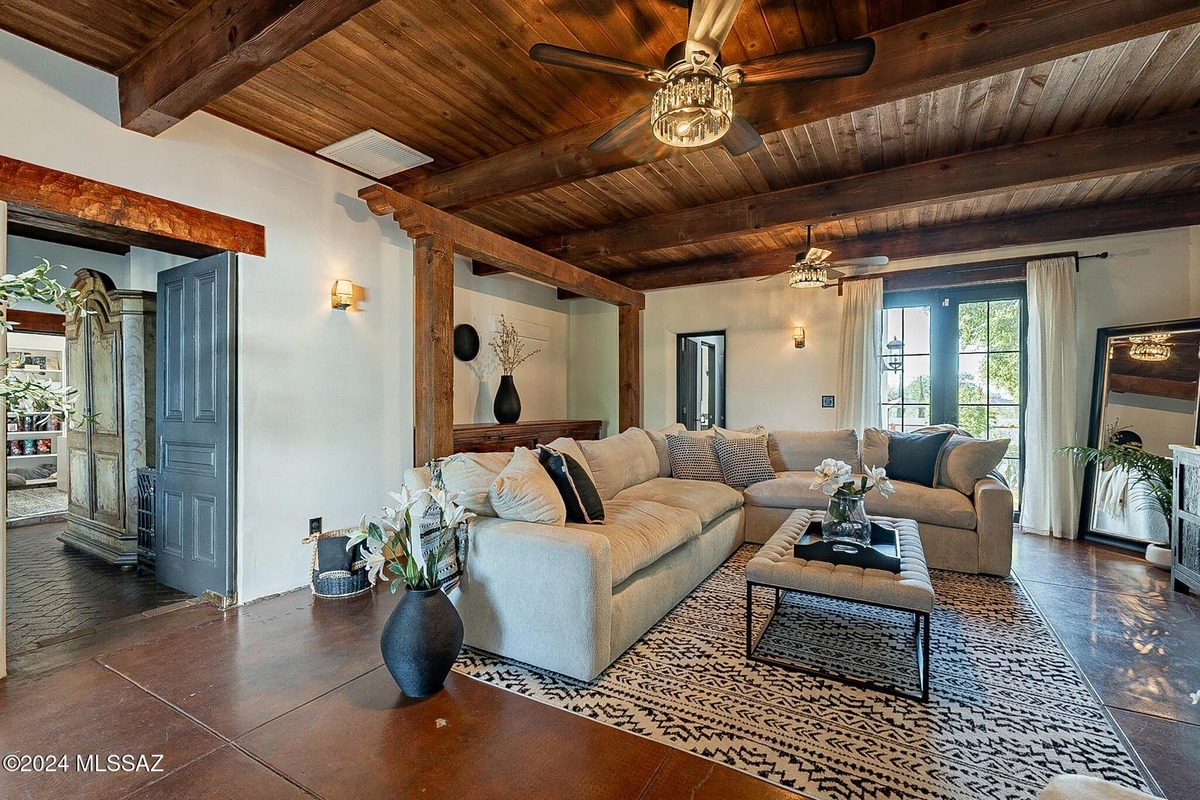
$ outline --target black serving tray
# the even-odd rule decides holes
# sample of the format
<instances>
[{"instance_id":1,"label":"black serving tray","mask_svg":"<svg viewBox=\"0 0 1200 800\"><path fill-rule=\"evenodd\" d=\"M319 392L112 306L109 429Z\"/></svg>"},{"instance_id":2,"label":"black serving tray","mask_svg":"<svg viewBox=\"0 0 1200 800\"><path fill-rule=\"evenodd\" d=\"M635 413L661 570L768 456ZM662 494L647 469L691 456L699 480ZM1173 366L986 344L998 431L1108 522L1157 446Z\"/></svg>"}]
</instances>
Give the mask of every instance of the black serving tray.
<instances>
[{"instance_id":1,"label":"black serving tray","mask_svg":"<svg viewBox=\"0 0 1200 800\"><path fill-rule=\"evenodd\" d=\"M866 569L878 569L898 574L901 570L898 536L895 530L871 523L872 540L869 547L838 542L836 546L823 540L820 520L811 521L805 532L794 546L794 557L835 564L856 566Z\"/></svg>"}]
</instances>

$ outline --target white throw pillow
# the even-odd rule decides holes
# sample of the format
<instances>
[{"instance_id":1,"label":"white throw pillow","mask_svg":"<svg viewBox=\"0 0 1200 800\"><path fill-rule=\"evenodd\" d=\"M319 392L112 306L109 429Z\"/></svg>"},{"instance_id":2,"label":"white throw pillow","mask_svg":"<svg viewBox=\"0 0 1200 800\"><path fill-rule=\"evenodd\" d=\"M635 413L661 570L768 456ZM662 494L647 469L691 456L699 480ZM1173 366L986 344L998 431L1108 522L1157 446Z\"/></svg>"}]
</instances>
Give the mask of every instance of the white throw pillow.
<instances>
[{"instance_id":1,"label":"white throw pillow","mask_svg":"<svg viewBox=\"0 0 1200 800\"><path fill-rule=\"evenodd\" d=\"M459 494L456 503L469 511L482 516L497 516L489 498L490 487L496 478L510 462L513 456L512 452L486 452L482 453L459 453L446 458L442 463L441 469L442 483L445 489L452 494Z\"/></svg>"},{"instance_id":2,"label":"white throw pillow","mask_svg":"<svg viewBox=\"0 0 1200 800\"><path fill-rule=\"evenodd\" d=\"M955 434L944 443L940 452L934 487L951 487L966 495L973 494L975 483L996 468L1008 451L1011 439L1005 438L983 440Z\"/></svg>"},{"instance_id":3,"label":"white throw pillow","mask_svg":"<svg viewBox=\"0 0 1200 800\"><path fill-rule=\"evenodd\" d=\"M655 448L659 461L659 468L658 477L671 477L671 470L669 452L666 442L666 434L681 434L687 430L682 423L674 423L656 431L647 429L645 431Z\"/></svg>"},{"instance_id":4,"label":"white throw pillow","mask_svg":"<svg viewBox=\"0 0 1200 800\"><path fill-rule=\"evenodd\" d=\"M503 519L564 526L566 521L566 507L558 489L533 452L527 448L518 447L511 460L496 478L489 490L489 499L497 515Z\"/></svg>"}]
</instances>

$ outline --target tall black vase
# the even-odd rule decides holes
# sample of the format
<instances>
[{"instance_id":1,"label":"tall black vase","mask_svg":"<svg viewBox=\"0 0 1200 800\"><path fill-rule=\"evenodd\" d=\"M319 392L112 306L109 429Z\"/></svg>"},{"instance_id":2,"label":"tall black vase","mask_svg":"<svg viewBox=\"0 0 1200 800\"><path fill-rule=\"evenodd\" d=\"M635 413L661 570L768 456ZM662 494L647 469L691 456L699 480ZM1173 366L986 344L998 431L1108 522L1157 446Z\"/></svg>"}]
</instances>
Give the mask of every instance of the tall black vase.
<instances>
[{"instance_id":1,"label":"tall black vase","mask_svg":"<svg viewBox=\"0 0 1200 800\"><path fill-rule=\"evenodd\" d=\"M512 375L501 375L500 382L495 398L493 407L494 415L498 423L505 424L510 424L518 421L521 413L521 405L520 398L513 381Z\"/></svg>"},{"instance_id":2,"label":"tall black vase","mask_svg":"<svg viewBox=\"0 0 1200 800\"><path fill-rule=\"evenodd\" d=\"M464 631L461 617L442 589L421 590L407 589L384 625L381 637L381 652L386 666L403 693L410 697L426 697L440 690L462 647Z\"/></svg>"}]
</instances>

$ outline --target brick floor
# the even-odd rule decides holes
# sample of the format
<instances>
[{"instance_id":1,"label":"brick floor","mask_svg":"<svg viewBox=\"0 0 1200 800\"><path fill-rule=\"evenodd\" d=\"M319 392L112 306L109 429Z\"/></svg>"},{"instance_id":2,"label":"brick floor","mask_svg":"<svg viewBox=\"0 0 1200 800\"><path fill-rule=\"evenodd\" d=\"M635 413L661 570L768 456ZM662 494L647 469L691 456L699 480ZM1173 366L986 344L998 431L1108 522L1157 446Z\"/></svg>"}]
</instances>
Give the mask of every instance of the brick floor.
<instances>
[{"instance_id":1,"label":"brick floor","mask_svg":"<svg viewBox=\"0 0 1200 800\"><path fill-rule=\"evenodd\" d=\"M95 557L64 545L55 538L62 529L61 522L12 529L8 531L7 612L7 651L12 655L98 630L121 619L192 599L189 595L158 584L150 573L110 565Z\"/></svg>"}]
</instances>

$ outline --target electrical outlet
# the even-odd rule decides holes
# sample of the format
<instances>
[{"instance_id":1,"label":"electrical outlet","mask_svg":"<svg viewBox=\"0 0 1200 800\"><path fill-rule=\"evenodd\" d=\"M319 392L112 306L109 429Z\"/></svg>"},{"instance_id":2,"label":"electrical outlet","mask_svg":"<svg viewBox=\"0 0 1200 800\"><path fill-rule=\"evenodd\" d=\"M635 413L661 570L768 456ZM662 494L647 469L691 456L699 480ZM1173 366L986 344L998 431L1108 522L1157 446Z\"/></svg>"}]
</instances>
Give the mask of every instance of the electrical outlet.
<instances>
[{"instance_id":1,"label":"electrical outlet","mask_svg":"<svg viewBox=\"0 0 1200 800\"><path fill-rule=\"evenodd\" d=\"M321 517L310 518L308 527L310 535L316 535L322 533L322 524L323 518Z\"/></svg>"}]
</instances>

